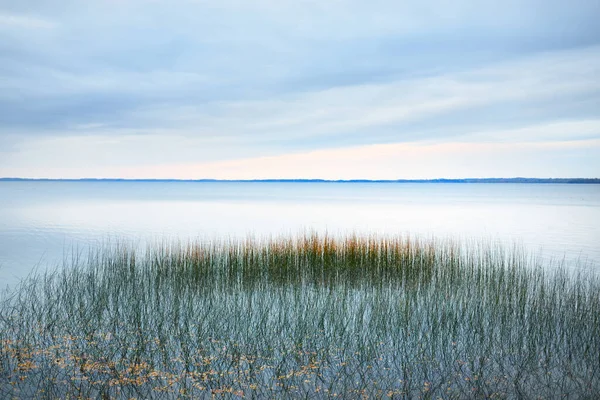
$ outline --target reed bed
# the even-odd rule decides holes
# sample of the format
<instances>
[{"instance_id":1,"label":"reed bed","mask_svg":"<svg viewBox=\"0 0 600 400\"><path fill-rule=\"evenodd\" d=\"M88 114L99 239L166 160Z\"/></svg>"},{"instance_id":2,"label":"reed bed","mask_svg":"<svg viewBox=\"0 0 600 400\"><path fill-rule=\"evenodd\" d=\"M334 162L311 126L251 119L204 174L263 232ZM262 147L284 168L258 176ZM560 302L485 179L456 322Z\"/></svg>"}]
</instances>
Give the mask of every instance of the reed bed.
<instances>
[{"instance_id":1,"label":"reed bed","mask_svg":"<svg viewBox=\"0 0 600 400\"><path fill-rule=\"evenodd\" d=\"M405 237L334 237L308 234L267 240L231 240L193 243L160 243L141 251L125 244L105 246L90 253L85 259L74 257L63 269L32 275L3 297L0 307L0 398L131 398L150 399L193 398L460 398L600 398L600 282L596 274L575 274L559 268L551 268L519 251L487 243L461 243Z\"/></svg>"}]
</instances>

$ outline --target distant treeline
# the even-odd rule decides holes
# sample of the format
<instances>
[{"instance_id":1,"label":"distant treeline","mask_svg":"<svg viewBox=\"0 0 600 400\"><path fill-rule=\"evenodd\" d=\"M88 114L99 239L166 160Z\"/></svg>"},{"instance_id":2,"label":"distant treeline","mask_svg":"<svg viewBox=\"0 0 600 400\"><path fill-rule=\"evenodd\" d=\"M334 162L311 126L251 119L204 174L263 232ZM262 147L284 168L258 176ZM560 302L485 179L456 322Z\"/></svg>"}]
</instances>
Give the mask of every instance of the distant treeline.
<instances>
[{"instance_id":1,"label":"distant treeline","mask_svg":"<svg viewBox=\"0 0 600 400\"><path fill-rule=\"evenodd\" d=\"M0 178L0 181L49 181L72 182L261 182L265 183L272 182L316 183L423 183L543 183L576 184L600 184L600 178L525 178L521 177L509 178L479 178L447 179L443 178L435 179L408 179L386 180L375 180L363 179L341 180L311 179L267 179L243 180L195 179L197 180L175 179L114 179L110 178L104 179L89 178L75 179L49 179L9 178Z\"/></svg>"}]
</instances>

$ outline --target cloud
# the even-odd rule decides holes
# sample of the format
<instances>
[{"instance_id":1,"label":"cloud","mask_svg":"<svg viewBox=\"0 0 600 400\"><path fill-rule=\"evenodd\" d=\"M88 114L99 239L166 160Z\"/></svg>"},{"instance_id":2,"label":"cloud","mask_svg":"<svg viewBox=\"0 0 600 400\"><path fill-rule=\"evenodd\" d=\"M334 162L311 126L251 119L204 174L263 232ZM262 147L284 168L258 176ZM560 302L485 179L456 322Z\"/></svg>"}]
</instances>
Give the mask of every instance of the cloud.
<instances>
[{"instance_id":1,"label":"cloud","mask_svg":"<svg viewBox=\"0 0 600 400\"><path fill-rule=\"evenodd\" d=\"M565 146L573 144L580 140L600 139L600 119L591 119L589 120L561 121L522 127L511 129L483 131L484 132L477 131L464 135L460 140L467 141L472 141L474 140L487 143L517 143L524 140L531 142L542 142L550 140L559 141L565 141Z\"/></svg>"},{"instance_id":2,"label":"cloud","mask_svg":"<svg viewBox=\"0 0 600 400\"><path fill-rule=\"evenodd\" d=\"M22 168L6 169L15 176L24 176L42 178L81 178L86 177L107 178L200 179L204 178L227 179L256 179L279 178L284 179L307 178L332 179L415 179L481 177L596 177L600 166L600 139L589 140L504 143L463 142L459 143L403 143L361 146L273 156L191 164L155 164L148 160L145 165L89 165L82 169L67 167L49 168L45 170Z\"/></svg>"},{"instance_id":3,"label":"cloud","mask_svg":"<svg viewBox=\"0 0 600 400\"><path fill-rule=\"evenodd\" d=\"M6 29L51 29L57 26L53 22L48 20L31 16L22 16L18 15L4 14L0 13L0 31Z\"/></svg>"},{"instance_id":4,"label":"cloud","mask_svg":"<svg viewBox=\"0 0 600 400\"><path fill-rule=\"evenodd\" d=\"M495 66L406 80L401 79L380 83L344 86L327 89L280 95L276 98L263 100L220 101L192 106L167 104L138 109L127 116L137 122L137 126L159 126L170 129L178 128L195 136L207 136L236 137L242 141L290 143L297 146L303 141L313 141L317 146L332 138L343 138L347 141L359 141L365 138L372 142L390 142L462 135L476 129L486 130L490 127L468 127L478 120L477 114L509 105L520 110L496 111L496 118L505 120L504 125L523 124L525 109L534 115L537 124L541 120L548 123L573 117L571 105L591 96L592 104L600 101L600 84L596 78L600 73L600 47L576 51L554 52L513 62L502 63ZM557 103L549 113L539 109L540 105L549 102ZM470 113L469 121L452 120L463 112ZM598 114L591 103L588 117ZM491 127L497 131L498 120ZM581 113L586 107L578 106Z\"/></svg>"},{"instance_id":5,"label":"cloud","mask_svg":"<svg viewBox=\"0 0 600 400\"><path fill-rule=\"evenodd\" d=\"M158 168L152 171L152 176L186 176L190 178L205 176L226 179L285 178L364 179L392 179L411 178L416 179L478 177L500 176L504 177L527 176L549 177L596 176L600 163L595 155L600 154L600 139L572 142L528 142L504 144L471 142L431 144L407 143L361 146L343 149L321 150L299 154L184 166L175 166L166 169Z\"/></svg>"},{"instance_id":6,"label":"cloud","mask_svg":"<svg viewBox=\"0 0 600 400\"><path fill-rule=\"evenodd\" d=\"M598 138L594 122L600 117L600 27L595 20L598 2L578 0L567 5L557 1L441 1L411 2L339 0L329 2L303 1L144 1L140 0L102 1L33 0L22 2L0 1L0 58L0 176L8 169L39 165L70 169L77 165L147 165L148 160L160 165L225 161L375 144L411 143L421 141L482 141L503 142L565 140Z\"/></svg>"}]
</instances>

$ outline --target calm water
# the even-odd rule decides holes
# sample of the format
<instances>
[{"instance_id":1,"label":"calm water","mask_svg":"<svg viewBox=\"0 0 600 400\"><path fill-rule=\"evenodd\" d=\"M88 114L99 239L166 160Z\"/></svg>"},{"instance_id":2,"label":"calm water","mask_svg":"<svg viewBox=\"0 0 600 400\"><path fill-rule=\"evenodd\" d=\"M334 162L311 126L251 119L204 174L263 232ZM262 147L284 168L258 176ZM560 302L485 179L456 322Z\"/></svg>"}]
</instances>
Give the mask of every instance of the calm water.
<instances>
[{"instance_id":1,"label":"calm water","mask_svg":"<svg viewBox=\"0 0 600 400\"><path fill-rule=\"evenodd\" d=\"M401 233L469 239L491 239L520 244L547 257L585 260L591 268L600 268L600 185L532 184L420 184L342 183L262 183L102 182L0 182L0 285L11 285L29 273L34 266L54 266L74 249L85 249L112 238L126 239L140 244L148 240L201 238L292 233L310 230L341 234L349 232L390 234Z\"/></svg>"}]
</instances>

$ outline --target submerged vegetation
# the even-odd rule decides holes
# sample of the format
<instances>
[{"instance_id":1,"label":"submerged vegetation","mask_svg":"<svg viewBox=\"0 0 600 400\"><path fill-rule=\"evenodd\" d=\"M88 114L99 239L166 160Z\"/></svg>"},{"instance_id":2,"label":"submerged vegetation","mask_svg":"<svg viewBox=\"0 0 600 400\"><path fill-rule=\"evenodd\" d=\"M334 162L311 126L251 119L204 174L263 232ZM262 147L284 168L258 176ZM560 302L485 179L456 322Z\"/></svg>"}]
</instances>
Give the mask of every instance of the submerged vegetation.
<instances>
[{"instance_id":1,"label":"submerged vegetation","mask_svg":"<svg viewBox=\"0 0 600 400\"><path fill-rule=\"evenodd\" d=\"M202 398L214 396L232 398L600 398L600 282L596 275L579 275L544 266L522 252L488 244L463 245L447 241L422 240L406 237L359 237L335 238L313 235L275 239L158 245L140 251L126 245L106 246L56 272L41 273L24 280L20 286L6 295L0 307L0 398Z\"/></svg>"}]
</instances>

